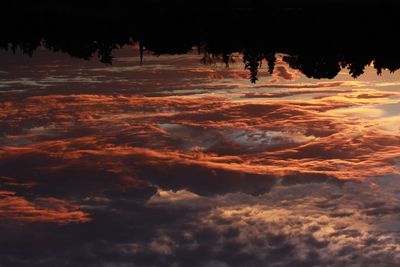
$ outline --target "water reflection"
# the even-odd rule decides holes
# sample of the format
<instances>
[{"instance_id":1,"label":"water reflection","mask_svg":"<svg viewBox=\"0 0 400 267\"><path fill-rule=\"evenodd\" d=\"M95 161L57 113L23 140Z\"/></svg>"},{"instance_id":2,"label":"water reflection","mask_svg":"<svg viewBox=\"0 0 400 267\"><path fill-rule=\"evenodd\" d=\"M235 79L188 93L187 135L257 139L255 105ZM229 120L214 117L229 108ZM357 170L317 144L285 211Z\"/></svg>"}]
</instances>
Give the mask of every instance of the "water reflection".
<instances>
[{"instance_id":1,"label":"water reflection","mask_svg":"<svg viewBox=\"0 0 400 267\"><path fill-rule=\"evenodd\" d=\"M276 55L274 70L260 69L256 86L250 83L240 55L234 54L229 69L222 65L199 65L202 55L194 54L157 57L146 55L143 65L139 65L139 47L131 46L116 52L113 66L106 66L94 61L84 62L40 49L32 59L2 52L3 63L0 68L0 213L2 234L0 238L0 263L6 266L221 266L298 266L396 266L399 262L399 201L400 109L399 74L384 73L377 77L373 66L367 67L363 76L355 80L343 70L332 80L312 80L296 69L290 68L283 55Z\"/></svg>"}]
</instances>

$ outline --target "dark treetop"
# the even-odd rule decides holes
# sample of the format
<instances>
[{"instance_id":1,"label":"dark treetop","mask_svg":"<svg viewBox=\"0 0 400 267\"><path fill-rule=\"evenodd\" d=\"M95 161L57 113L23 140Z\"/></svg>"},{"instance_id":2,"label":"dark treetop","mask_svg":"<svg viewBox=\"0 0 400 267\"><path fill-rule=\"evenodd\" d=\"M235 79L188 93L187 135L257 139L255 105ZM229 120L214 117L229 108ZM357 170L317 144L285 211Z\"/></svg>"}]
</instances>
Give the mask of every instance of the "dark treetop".
<instances>
[{"instance_id":1,"label":"dark treetop","mask_svg":"<svg viewBox=\"0 0 400 267\"><path fill-rule=\"evenodd\" d=\"M41 45L53 51L61 51L80 58L88 59L97 54L100 60L107 64L112 64L112 50L127 44L139 43L142 51L146 50L158 55L186 53L196 46L204 54L204 62L218 58L229 64L230 54L237 52L243 53L245 68L250 71L250 80L256 83L258 70L264 58L268 62L266 66L271 73L273 71L276 53L285 54L284 60L293 68L302 71L307 77L318 78L334 78L342 68L348 68L350 74L354 77L361 75L365 66L373 62L378 74L382 69L397 70L400 66L399 42L397 36L399 6L392 1L347 1L333 0L323 1L303 0L269 1L265 0L193 1L176 0L116 1L61 1L32 1L28 2L12 1L3 5L0 18L1 23L0 48L7 49L21 49L30 55Z\"/></svg>"}]
</instances>

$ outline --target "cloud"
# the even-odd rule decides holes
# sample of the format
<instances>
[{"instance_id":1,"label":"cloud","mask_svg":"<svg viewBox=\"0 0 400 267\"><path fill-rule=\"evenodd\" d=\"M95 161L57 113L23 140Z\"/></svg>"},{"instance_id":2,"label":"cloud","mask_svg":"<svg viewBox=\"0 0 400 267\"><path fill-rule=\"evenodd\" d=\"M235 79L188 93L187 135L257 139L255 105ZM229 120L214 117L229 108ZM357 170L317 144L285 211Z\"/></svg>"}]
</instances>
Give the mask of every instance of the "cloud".
<instances>
[{"instance_id":1,"label":"cloud","mask_svg":"<svg viewBox=\"0 0 400 267\"><path fill-rule=\"evenodd\" d=\"M191 201L199 199L199 195L193 193L184 189L185 190L179 190L175 192L171 190L166 191L161 189L158 189L157 193L150 198L147 203L151 205L163 204L174 203L180 203L185 204L185 202L191 202Z\"/></svg>"},{"instance_id":2,"label":"cloud","mask_svg":"<svg viewBox=\"0 0 400 267\"><path fill-rule=\"evenodd\" d=\"M297 95L308 94L329 94L348 93L353 91L351 90L345 90L341 89L343 90L317 90L297 91L290 91L271 93L247 93L241 98L277 98L288 97ZM288 85L287 89L290 88Z\"/></svg>"},{"instance_id":3,"label":"cloud","mask_svg":"<svg viewBox=\"0 0 400 267\"><path fill-rule=\"evenodd\" d=\"M301 76L298 71L294 71L290 69L287 65L278 65L274 70L273 77L291 81L294 80L300 76Z\"/></svg>"},{"instance_id":4,"label":"cloud","mask_svg":"<svg viewBox=\"0 0 400 267\"><path fill-rule=\"evenodd\" d=\"M168 190L180 190L188 188L197 194L213 194L232 191L256 194L270 189L277 179L295 174L300 178L304 174L332 179L363 179L371 176L397 172L390 159L399 151L389 144L398 142L397 136L383 131L364 129L360 120L360 134L354 135L354 121L343 119L336 109L342 107L358 105L357 103L327 100L316 100L306 103L296 100L273 102L227 102L224 96L185 97L160 97L86 95L59 95L27 97L22 103L4 102L1 113L3 117L2 126L7 134L3 139L6 146L2 148L3 174L16 176L24 183L33 182L25 177L31 173L38 173L32 178L39 179L39 190L48 191L58 179L64 183L63 191L80 195L94 190L98 192L139 188L149 182L169 186ZM21 164L27 167L16 172L14 167ZM79 184L79 190L72 187L73 183ZM327 110L332 113L321 114ZM18 119L11 114L18 114Z\"/></svg>"},{"instance_id":5,"label":"cloud","mask_svg":"<svg viewBox=\"0 0 400 267\"><path fill-rule=\"evenodd\" d=\"M372 98L386 98L391 96L395 96L398 94L392 93L377 93L371 94L365 93L367 94L361 94L357 95L357 98L367 99Z\"/></svg>"},{"instance_id":6,"label":"cloud","mask_svg":"<svg viewBox=\"0 0 400 267\"><path fill-rule=\"evenodd\" d=\"M340 87L351 87L356 86L359 84L357 82L341 81L330 81L328 82L307 83L276 84L272 83L273 84L262 84L260 83L253 87L254 88L300 88L298 89L307 88L319 88Z\"/></svg>"},{"instance_id":7,"label":"cloud","mask_svg":"<svg viewBox=\"0 0 400 267\"><path fill-rule=\"evenodd\" d=\"M79 210L79 206L75 205L63 200L54 198L37 198L35 202L31 202L22 197L15 195L15 192L5 191L0 191L0 218L3 220L15 220L25 222L45 222L61 224L76 223L82 223L90 221L89 215L83 211Z\"/></svg>"},{"instance_id":8,"label":"cloud","mask_svg":"<svg viewBox=\"0 0 400 267\"><path fill-rule=\"evenodd\" d=\"M143 69L131 64L138 59L125 54L113 69L104 69L100 66L71 63L69 67L61 62L46 66L40 63L29 72L16 66L6 74L8 80L21 81L17 78L30 76L29 80L50 85L40 90L16 82L9 89L25 89L4 93L0 102L0 212L0 259L5 266L174 266L356 266L399 266L399 164L398 107L395 93L376 90L373 83L334 80L322 82L311 81L282 69L280 74L290 80L274 81L275 77L261 75L259 85L249 85L246 71L237 68L221 69L195 66L196 57L173 56L159 59L148 57ZM82 81L70 79L78 71Z\"/></svg>"}]
</instances>

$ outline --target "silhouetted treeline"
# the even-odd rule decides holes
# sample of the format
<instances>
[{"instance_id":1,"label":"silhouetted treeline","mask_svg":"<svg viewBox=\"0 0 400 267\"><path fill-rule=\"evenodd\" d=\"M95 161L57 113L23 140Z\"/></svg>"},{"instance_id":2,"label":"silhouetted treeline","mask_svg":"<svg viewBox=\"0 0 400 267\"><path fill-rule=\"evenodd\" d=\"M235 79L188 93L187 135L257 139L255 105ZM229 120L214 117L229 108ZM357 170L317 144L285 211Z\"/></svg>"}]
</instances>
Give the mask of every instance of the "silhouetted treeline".
<instances>
[{"instance_id":1,"label":"silhouetted treeline","mask_svg":"<svg viewBox=\"0 0 400 267\"><path fill-rule=\"evenodd\" d=\"M351 75L356 77L362 74L365 66L373 62L379 74L384 68L395 72L400 66L399 42L396 34L400 25L399 14L399 6L395 1L327 0L323 1L307 0L288 0L278 1L256 0L219 0L190 1L186 0L100 1L41 1L15 1L2 4L0 47L7 49L21 48L25 53L31 54L42 45L53 51L59 51L87 60L96 54L103 63L112 63L112 50L127 44L140 43L141 47L158 55L185 53L196 47L204 53L217 55L227 63L231 53L238 52L243 54L245 68L250 71L250 78L253 83L257 80L257 73L260 67L266 67L272 73L274 66L276 53L287 54L284 59L293 68L299 70L309 77L318 78L334 78L342 68L348 68ZM264 65L260 64L264 60L268 62Z\"/></svg>"}]
</instances>

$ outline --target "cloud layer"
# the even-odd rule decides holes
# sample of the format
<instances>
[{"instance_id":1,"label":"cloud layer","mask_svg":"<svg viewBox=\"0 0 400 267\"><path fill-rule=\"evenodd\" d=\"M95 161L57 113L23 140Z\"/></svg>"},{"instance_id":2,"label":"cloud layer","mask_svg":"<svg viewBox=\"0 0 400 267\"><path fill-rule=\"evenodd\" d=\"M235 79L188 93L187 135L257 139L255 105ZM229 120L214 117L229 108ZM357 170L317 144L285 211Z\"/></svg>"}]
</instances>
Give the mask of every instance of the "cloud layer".
<instances>
[{"instance_id":1,"label":"cloud layer","mask_svg":"<svg viewBox=\"0 0 400 267\"><path fill-rule=\"evenodd\" d=\"M0 71L1 98L0 105L0 228L4 233L0 239L0 266L215 266L326 266L393 266L399 264L399 171L400 140L398 111L400 96L394 88L396 77L382 76L380 81L366 70L365 78L356 81L342 75L333 81L315 81L307 79L278 60L276 70L272 75L261 71L257 85L249 85L245 71L233 63L230 68L200 65L197 55L157 57L148 56L143 67L138 66L137 48L121 50L113 66L106 67L41 53L29 69L21 62L5 64Z\"/></svg>"}]
</instances>

